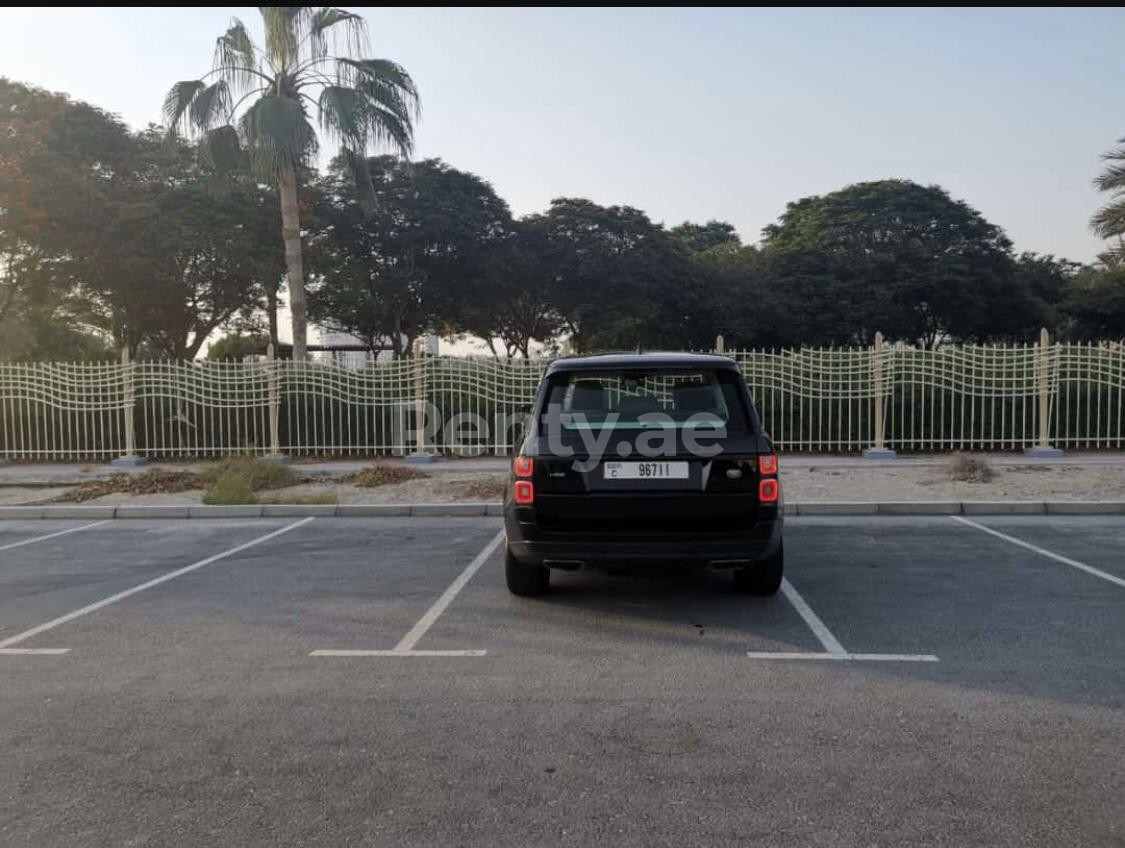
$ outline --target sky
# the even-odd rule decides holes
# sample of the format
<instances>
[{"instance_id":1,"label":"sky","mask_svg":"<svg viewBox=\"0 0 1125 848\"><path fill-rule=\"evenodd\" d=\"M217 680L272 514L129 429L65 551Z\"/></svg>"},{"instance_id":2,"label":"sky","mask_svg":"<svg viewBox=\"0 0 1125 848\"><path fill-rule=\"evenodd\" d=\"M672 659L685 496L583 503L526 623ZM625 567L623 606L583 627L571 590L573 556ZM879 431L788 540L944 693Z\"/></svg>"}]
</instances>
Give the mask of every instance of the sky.
<instances>
[{"instance_id":1,"label":"sky","mask_svg":"<svg viewBox=\"0 0 1125 848\"><path fill-rule=\"evenodd\" d=\"M517 215L543 210L555 196L583 196L601 204L632 204L670 227L685 220L727 219L752 244L790 201L861 181L893 177L942 186L1005 229L1017 248L1089 262L1101 248L1088 229L1089 215L1103 202L1091 185L1103 153L1125 134L1125 110L1119 111L1125 11L1114 9L777 10L697 9L402 9L347 7L366 16L371 36L370 55L399 61L421 88L424 112L417 134L417 157L436 156L488 179ZM0 74L95 103L137 127L159 120L161 102L172 81L199 77L209 68L215 39L234 15L257 27L254 8L224 8L0 10Z\"/></svg>"}]
</instances>

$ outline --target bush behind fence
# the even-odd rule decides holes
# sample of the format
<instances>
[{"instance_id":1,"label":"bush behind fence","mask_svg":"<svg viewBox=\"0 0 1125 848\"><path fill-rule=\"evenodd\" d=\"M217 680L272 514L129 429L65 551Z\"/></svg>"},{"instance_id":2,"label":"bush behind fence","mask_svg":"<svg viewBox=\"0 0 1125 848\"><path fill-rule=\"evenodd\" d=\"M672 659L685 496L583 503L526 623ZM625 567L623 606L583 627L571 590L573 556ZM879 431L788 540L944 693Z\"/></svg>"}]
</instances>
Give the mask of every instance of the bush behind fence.
<instances>
[{"instance_id":1,"label":"bush behind fence","mask_svg":"<svg viewBox=\"0 0 1125 848\"><path fill-rule=\"evenodd\" d=\"M547 360L426 357L348 367L332 363L277 361L248 362L0 363L0 457L33 460L98 460L122 455L130 449L129 421L135 453L153 458L190 458L276 450L293 455L371 455L408 453L419 448L411 433L421 404L436 410L441 423L466 412L484 419L486 430L444 427L425 444L423 449L470 454L509 454L519 443L522 430L512 424L530 405ZM881 427L885 446L899 450L1016 449L1047 442L1063 448L1125 448L1125 350L1120 343L1050 344L945 347L934 350L876 344L871 348L728 352L739 364L767 429L783 451L856 451L876 444Z\"/></svg>"}]
</instances>

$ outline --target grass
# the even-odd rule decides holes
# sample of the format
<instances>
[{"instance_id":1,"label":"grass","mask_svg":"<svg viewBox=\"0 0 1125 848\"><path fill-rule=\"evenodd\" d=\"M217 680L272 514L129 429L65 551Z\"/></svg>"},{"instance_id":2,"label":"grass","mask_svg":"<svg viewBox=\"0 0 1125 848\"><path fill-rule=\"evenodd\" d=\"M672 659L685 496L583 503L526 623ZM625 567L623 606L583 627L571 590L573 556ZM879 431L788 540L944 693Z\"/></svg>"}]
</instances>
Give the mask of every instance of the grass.
<instances>
[{"instance_id":1,"label":"grass","mask_svg":"<svg viewBox=\"0 0 1125 848\"><path fill-rule=\"evenodd\" d=\"M236 470L229 470L216 475L208 485L202 499L203 503L209 505L226 505L257 504L258 500L249 476Z\"/></svg>"},{"instance_id":2,"label":"grass","mask_svg":"<svg viewBox=\"0 0 1125 848\"><path fill-rule=\"evenodd\" d=\"M408 466L387 464L376 464L360 470L342 478L341 482L365 488L372 488L426 478L430 475Z\"/></svg>"},{"instance_id":3,"label":"grass","mask_svg":"<svg viewBox=\"0 0 1125 848\"><path fill-rule=\"evenodd\" d=\"M199 475L206 485L203 503L210 505L256 504L260 502L256 493L260 491L286 488L304 482L304 478L285 465L249 457L237 457L224 460ZM302 501L286 498L285 503L315 502L320 503L325 501Z\"/></svg>"},{"instance_id":4,"label":"grass","mask_svg":"<svg viewBox=\"0 0 1125 848\"><path fill-rule=\"evenodd\" d=\"M973 456L965 454L956 453L949 461L946 467L951 480L959 482L982 483L990 481L994 476L994 472L987 460L983 457Z\"/></svg>"},{"instance_id":5,"label":"grass","mask_svg":"<svg viewBox=\"0 0 1125 848\"><path fill-rule=\"evenodd\" d=\"M304 478L285 465L250 457L235 457L226 459L205 470L200 476L208 488L225 476L234 475L245 478L252 492L284 488L304 482Z\"/></svg>"}]
</instances>

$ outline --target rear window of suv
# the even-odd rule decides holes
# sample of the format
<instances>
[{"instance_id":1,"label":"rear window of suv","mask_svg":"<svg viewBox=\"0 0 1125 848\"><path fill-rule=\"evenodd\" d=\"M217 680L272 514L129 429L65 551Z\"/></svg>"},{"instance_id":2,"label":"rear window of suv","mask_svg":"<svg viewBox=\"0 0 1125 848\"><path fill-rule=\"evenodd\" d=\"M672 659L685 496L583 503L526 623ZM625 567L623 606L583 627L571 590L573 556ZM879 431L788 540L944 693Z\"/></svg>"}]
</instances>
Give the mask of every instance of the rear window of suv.
<instances>
[{"instance_id":1,"label":"rear window of suv","mask_svg":"<svg viewBox=\"0 0 1125 848\"><path fill-rule=\"evenodd\" d=\"M735 372L722 370L599 370L565 371L552 375L541 416L545 419L553 412L558 413L562 429L639 429L659 427L697 427L701 429L723 426L729 431L746 431L748 419Z\"/></svg>"}]
</instances>

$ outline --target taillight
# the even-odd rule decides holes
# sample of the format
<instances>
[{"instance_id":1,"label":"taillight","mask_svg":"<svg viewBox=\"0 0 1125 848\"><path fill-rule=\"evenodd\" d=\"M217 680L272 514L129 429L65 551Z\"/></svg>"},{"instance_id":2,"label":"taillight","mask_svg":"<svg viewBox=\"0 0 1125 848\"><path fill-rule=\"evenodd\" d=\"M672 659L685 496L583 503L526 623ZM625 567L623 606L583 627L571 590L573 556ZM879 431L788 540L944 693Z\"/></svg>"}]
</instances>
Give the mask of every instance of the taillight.
<instances>
[{"instance_id":1,"label":"taillight","mask_svg":"<svg viewBox=\"0 0 1125 848\"><path fill-rule=\"evenodd\" d=\"M759 481L759 501L764 504L777 503L779 499L780 491L780 486L778 480L774 478L766 478Z\"/></svg>"},{"instance_id":2,"label":"taillight","mask_svg":"<svg viewBox=\"0 0 1125 848\"><path fill-rule=\"evenodd\" d=\"M778 457L774 454L758 456L758 470L761 475L774 475L778 473Z\"/></svg>"},{"instance_id":3,"label":"taillight","mask_svg":"<svg viewBox=\"0 0 1125 848\"><path fill-rule=\"evenodd\" d=\"M534 491L533 482L526 480L517 480L514 485L514 500L516 504L523 505L529 505L534 503Z\"/></svg>"},{"instance_id":4,"label":"taillight","mask_svg":"<svg viewBox=\"0 0 1125 848\"><path fill-rule=\"evenodd\" d=\"M534 462L533 458L525 456L516 456L513 461L513 473L518 477L532 477L534 468Z\"/></svg>"}]
</instances>

